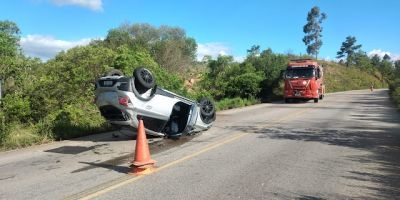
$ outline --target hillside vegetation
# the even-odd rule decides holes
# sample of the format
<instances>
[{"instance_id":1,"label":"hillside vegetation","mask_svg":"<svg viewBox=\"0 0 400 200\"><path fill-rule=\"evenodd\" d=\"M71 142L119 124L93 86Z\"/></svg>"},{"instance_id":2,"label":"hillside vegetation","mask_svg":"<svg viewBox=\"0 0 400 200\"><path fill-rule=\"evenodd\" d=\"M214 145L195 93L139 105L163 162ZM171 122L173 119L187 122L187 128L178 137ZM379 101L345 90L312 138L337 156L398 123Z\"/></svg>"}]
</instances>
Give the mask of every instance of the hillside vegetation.
<instances>
[{"instance_id":1,"label":"hillside vegetation","mask_svg":"<svg viewBox=\"0 0 400 200\"><path fill-rule=\"evenodd\" d=\"M327 92L334 92L351 90L364 89L368 89L372 84L376 88L387 88L388 86L382 75L379 71L375 71L371 73L356 67L347 67L334 62L330 62L322 61L321 64L323 64L325 72L325 80L326 88Z\"/></svg>"},{"instance_id":2,"label":"hillside vegetation","mask_svg":"<svg viewBox=\"0 0 400 200\"><path fill-rule=\"evenodd\" d=\"M390 94L393 100L396 104L399 109L400 107L400 60L397 60L394 64L394 72L391 74L389 84Z\"/></svg>"},{"instance_id":3,"label":"hillside vegetation","mask_svg":"<svg viewBox=\"0 0 400 200\"><path fill-rule=\"evenodd\" d=\"M102 118L94 103L94 81L112 69L119 69L130 76L135 68L145 66L155 74L158 85L174 92L196 99L207 96L215 100L219 110L282 99L282 85L281 70L285 69L288 61L302 56L275 53L270 49L261 50L257 45L252 46L243 62L235 62L232 56L220 56L214 59L207 55L201 62L195 61L197 45L195 39L188 37L183 29L176 27L163 26L155 27L148 24L126 24L110 30L104 40L96 40L85 46L79 46L60 53L54 58L44 62L37 58L26 57L21 51L19 44L20 32L16 24L9 21L0 21L0 77L3 81L3 96L0 107L0 149L18 148L41 143L97 133L112 129ZM372 84L376 87L385 87L391 72L381 66L387 66L388 60L372 60L361 51L351 64L337 63L324 61L326 82L328 92L368 88ZM392 89L398 95L400 90Z\"/></svg>"}]
</instances>

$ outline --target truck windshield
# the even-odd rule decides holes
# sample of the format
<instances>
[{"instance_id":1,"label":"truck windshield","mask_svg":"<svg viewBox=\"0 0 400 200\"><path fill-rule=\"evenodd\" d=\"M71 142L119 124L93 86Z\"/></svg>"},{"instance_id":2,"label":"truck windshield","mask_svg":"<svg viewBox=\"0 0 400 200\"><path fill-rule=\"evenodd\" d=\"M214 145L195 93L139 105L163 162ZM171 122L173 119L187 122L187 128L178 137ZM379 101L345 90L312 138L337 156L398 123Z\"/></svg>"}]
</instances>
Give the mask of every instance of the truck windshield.
<instances>
[{"instance_id":1,"label":"truck windshield","mask_svg":"<svg viewBox=\"0 0 400 200\"><path fill-rule=\"evenodd\" d=\"M307 68L303 67L305 68L295 68L287 69L286 72L286 78L310 78L315 76L314 69L312 68Z\"/></svg>"}]
</instances>

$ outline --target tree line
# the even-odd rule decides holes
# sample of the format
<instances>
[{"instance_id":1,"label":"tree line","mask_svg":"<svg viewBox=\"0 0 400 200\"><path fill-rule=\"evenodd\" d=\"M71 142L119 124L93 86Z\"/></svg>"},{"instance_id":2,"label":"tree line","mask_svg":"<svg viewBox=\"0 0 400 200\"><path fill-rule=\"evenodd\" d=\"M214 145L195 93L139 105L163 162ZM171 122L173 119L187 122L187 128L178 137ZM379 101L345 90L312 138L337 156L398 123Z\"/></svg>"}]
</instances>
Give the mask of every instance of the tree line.
<instances>
[{"instance_id":1,"label":"tree line","mask_svg":"<svg viewBox=\"0 0 400 200\"><path fill-rule=\"evenodd\" d=\"M16 23L9 21L0 21L0 78L2 82L2 96L0 108L0 145L4 147L11 146L23 146L31 143L44 142L49 140L70 138L110 129L93 103L94 95L94 84L97 79L112 69L118 69L124 72L127 76L131 76L134 69L140 66L144 66L150 69L155 75L160 86L178 93L186 94L187 90L184 86L183 76L178 73L191 66L195 58L197 45L194 39L187 36L184 30L178 27L163 26L155 27L148 24L125 24L109 31L105 39L92 41L89 45L76 47L59 53L53 58L43 63L39 58L25 57L19 43L21 33Z\"/></svg>"},{"instance_id":2,"label":"tree line","mask_svg":"<svg viewBox=\"0 0 400 200\"><path fill-rule=\"evenodd\" d=\"M112 128L104 121L93 102L94 94L94 81L112 69L120 69L126 76L131 76L134 69L143 66L150 69L156 77L158 85L174 92L196 99L207 96L215 100L219 109L223 109L269 101L281 98L282 92L281 72L286 66L290 59L317 57L322 44L322 23L328 16L315 7L308 13L307 24L302 28L306 35L303 40L307 46L308 55L298 55L274 53L271 48L261 49L259 45L253 45L247 51L247 56L243 62L236 62L232 56L219 56L215 58L207 56L201 61L196 60L197 43L194 38L187 36L185 30L179 27L163 26L156 27L149 24L125 24L110 30L104 39L93 40L89 45L76 47L59 53L53 58L44 62L37 58L32 58L24 55L19 43L21 33L16 23L9 21L0 21L0 78L2 82L2 98L0 106L0 146L4 148L19 147L48 141L75 137L108 130ZM395 70L389 58L369 57L360 50L361 45L357 45L355 38L350 37L338 55L347 58L340 63L350 68L356 68L374 75L385 81L393 80ZM187 80L194 78L195 82L188 87ZM385 78L380 78L383 73Z\"/></svg>"},{"instance_id":3,"label":"tree line","mask_svg":"<svg viewBox=\"0 0 400 200\"><path fill-rule=\"evenodd\" d=\"M366 52L361 49L362 45L357 43L356 37L351 35L346 37L339 50L336 57L339 61L339 63L348 67L357 67L372 74L376 74L377 70L382 75L381 79L390 85L390 94L400 107L400 89L398 89L400 85L399 80L399 68L400 60L392 61L389 55L385 54L382 58L376 54L371 57L368 56ZM319 7L315 6L307 13L307 23L303 26L303 31L305 34L303 41L306 46L306 50L309 55L314 55L317 60L319 50L323 44L322 39L322 30L323 32L322 22L327 19L326 13L320 11Z\"/></svg>"}]
</instances>

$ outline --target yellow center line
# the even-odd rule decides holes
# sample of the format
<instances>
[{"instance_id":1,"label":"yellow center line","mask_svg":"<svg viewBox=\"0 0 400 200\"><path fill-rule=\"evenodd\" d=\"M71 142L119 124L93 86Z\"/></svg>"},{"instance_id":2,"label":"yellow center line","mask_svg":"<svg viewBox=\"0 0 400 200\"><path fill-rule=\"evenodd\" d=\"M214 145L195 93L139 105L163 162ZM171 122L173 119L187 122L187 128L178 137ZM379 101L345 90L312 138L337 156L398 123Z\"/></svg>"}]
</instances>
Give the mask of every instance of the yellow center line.
<instances>
[{"instance_id":1,"label":"yellow center line","mask_svg":"<svg viewBox=\"0 0 400 200\"><path fill-rule=\"evenodd\" d=\"M173 166L184 161L192 158L209 151L223 145L238 139L248 134L248 133L238 133L231 137L227 141L225 137L224 140L209 145L205 148L197 152L166 164L156 169L154 172L155 173ZM147 175L139 175L133 178L117 183L116 184L93 193L80 199L83 200L88 200L96 197L106 193L115 189L133 182L142 178L146 176Z\"/></svg>"},{"instance_id":2,"label":"yellow center line","mask_svg":"<svg viewBox=\"0 0 400 200\"><path fill-rule=\"evenodd\" d=\"M90 189L74 195L66 198L67 199L72 199L89 200L109 192L113 190L128 184L136 181L146 176L147 175L140 175L133 177L130 174L119 179L102 184ZM162 166L156 169L154 172L155 173L176 165L190 159L212 150L219 147L239 139L251 133L247 132L236 132L233 136L225 138L208 145L201 150L173 161ZM273 121L268 125L262 127L267 128L276 125L289 119L302 114L308 111L313 108L307 108L305 109L291 114Z\"/></svg>"}]
</instances>

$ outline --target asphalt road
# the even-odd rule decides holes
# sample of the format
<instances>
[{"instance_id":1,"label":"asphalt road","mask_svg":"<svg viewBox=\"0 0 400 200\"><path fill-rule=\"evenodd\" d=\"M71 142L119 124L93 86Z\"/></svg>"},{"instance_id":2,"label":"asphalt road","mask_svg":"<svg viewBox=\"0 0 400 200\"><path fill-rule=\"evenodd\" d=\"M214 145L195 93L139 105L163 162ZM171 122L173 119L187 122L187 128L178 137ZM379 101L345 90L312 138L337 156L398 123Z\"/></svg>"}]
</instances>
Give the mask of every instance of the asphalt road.
<instances>
[{"instance_id":1,"label":"asphalt road","mask_svg":"<svg viewBox=\"0 0 400 200\"><path fill-rule=\"evenodd\" d=\"M110 133L43 145L15 151L0 153L0 199L242 199L400 199L400 114L389 101L387 90L362 90L330 94L317 104L312 102L287 104L281 102L251 106L246 108L218 112L216 123L211 129L194 137L185 137L178 141L150 138L152 157L157 161L157 169L154 173L144 176L134 176L126 174L130 171L129 165L134 148L133 134L129 132L121 132L119 138L112 138Z\"/></svg>"}]
</instances>

